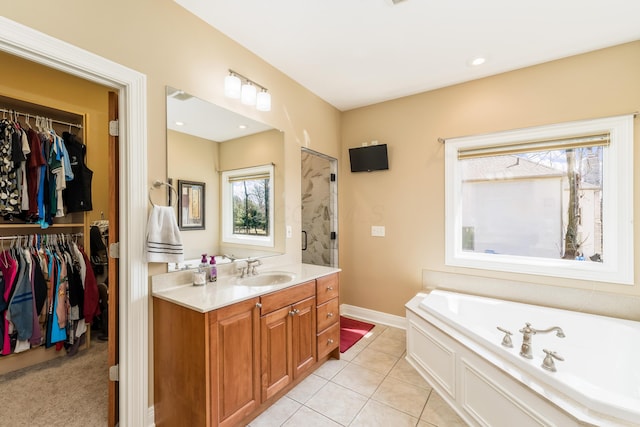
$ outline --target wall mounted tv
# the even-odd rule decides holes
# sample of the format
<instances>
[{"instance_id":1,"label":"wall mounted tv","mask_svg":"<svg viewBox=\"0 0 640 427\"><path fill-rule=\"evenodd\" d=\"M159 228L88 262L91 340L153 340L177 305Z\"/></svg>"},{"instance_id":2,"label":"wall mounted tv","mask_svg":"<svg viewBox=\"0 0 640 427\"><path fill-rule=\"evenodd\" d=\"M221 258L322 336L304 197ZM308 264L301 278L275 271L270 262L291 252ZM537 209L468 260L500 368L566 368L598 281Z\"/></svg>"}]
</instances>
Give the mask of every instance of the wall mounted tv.
<instances>
[{"instance_id":1,"label":"wall mounted tv","mask_svg":"<svg viewBox=\"0 0 640 427\"><path fill-rule=\"evenodd\" d=\"M385 170L389 169L388 163L387 144L379 144L377 145L373 145L354 148L349 148L349 153L351 168L351 172L357 172L381 170Z\"/></svg>"}]
</instances>

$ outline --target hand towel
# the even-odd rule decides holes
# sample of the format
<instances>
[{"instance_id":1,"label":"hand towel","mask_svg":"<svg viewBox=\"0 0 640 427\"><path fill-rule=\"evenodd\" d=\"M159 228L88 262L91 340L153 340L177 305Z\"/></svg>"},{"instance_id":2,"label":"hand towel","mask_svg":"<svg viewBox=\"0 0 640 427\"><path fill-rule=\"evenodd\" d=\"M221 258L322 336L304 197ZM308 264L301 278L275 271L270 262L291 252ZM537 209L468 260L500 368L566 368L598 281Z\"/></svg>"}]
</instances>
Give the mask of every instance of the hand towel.
<instances>
[{"instance_id":1,"label":"hand towel","mask_svg":"<svg viewBox=\"0 0 640 427\"><path fill-rule=\"evenodd\" d=\"M152 210L149 217L147 228L147 242L146 249L148 262L175 263L183 262L184 258L181 236L177 223L173 207L169 206L153 206Z\"/></svg>"}]
</instances>

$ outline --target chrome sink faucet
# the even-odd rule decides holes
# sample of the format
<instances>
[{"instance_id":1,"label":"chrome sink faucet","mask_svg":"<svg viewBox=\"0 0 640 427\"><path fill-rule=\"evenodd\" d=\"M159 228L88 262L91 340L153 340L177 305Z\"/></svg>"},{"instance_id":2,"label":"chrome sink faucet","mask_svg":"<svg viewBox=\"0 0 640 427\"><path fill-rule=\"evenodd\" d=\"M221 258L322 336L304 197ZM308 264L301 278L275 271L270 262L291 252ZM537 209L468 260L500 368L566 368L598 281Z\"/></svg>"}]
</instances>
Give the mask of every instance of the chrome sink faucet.
<instances>
[{"instance_id":1,"label":"chrome sink faucet","mask_svg":"<svg viewBox=\"0 0 640 427\"><path fill-rule=\"evenodd\" d=\"M261 261L258 259L249 259L245 262L247 262L247 270L246 274L249 275L257 275L258 273L256 269L258 266L262 265Z\"/></svg>"},{"instance_id":2,"label":"chrome sink faucet","mask_svg":"<svg viewBox=\"0 0 640 427\"><path fill-rule=\"evenodd\" d=\"M520 355L526 358L531 359L533 358L532 353L532 347L531 340L532 336L538 333L546 333L556 331L556 335L561 338L565 337L563 330L557 326L542 330L531 328L531 324L527 322L524 328L519 330L519 332L523 333L523 339L521 347Z\"/></svg>"}]
</instances>

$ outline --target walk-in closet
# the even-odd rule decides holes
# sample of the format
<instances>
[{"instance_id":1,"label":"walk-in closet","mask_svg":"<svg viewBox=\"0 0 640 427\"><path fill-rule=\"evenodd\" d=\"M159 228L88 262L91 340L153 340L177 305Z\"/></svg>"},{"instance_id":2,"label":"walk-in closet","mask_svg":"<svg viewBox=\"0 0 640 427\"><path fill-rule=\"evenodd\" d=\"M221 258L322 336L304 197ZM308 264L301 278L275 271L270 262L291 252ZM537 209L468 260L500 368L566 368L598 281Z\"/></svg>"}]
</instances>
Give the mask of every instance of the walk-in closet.
<instances>
[{"instance_id":1,"label":"walk-in closet","mask_svg":"<svg viewBox=\"0 0 640 427\"><path fill-rule=\"evenodd\" d=\"M5 53L0 53L1 72L0 77L0 381L3 393L3 423L7 425L106 425L108 408L108 368L107 357L110 337L108 324L109 268L108 248L109 236L109 89L105 87Z\"/></svg>"}]
</instances>

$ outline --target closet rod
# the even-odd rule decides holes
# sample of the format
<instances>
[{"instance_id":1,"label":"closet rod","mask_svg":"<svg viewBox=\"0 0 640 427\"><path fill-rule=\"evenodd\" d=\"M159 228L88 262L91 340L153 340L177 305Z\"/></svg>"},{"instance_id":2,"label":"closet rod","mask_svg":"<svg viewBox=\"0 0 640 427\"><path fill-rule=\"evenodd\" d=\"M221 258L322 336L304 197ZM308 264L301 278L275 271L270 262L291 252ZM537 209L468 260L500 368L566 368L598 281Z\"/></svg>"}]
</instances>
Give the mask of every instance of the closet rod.
<instances>
[{"instance_id":1,"label":"closet rod","mask_svg":"<svg viewBox=\"0 0 640 427\"><path fill-rule=\"evenodd\" d=\"M83 233L81 232L77 232L79 233L56 233L42 234L38 233L30 234L25 234L9 236L0 236L0 240L8 240L22 238L36 235L41 236L53 236L53 237L61 235L72 237L82 237Z\"/></svg>"},{"instance_id":2,"label":"closet rod","mask_svg":"<svg viewBox=\"0 0 640 427\"><path fill-rule=\"evenodd\" d=\"M39 117L45 117L43 116L42 116L31 114L20 112L19 111L2 108L0 108L0 112L13 114L20 115L24 116L25 118L32 117L34 118ZM45 116L46 119L56 123L68 126L76 127L77 128L82 129L83 126L80 124L76 124L58 120L54 119L46 118Z\"/></svg>"}]
</instances>

